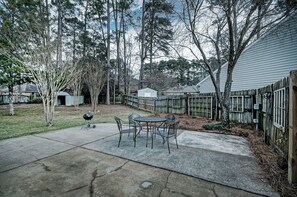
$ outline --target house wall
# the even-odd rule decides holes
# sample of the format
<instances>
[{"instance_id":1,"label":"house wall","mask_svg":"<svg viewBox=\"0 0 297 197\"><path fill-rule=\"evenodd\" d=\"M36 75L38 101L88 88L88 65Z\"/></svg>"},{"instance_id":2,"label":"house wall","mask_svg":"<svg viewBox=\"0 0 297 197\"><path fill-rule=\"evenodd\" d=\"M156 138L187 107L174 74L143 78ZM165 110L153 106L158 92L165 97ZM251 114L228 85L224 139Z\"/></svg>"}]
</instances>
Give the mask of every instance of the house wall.
<instances>
[{"instance_id":1,"label":"house wall","mask_svg":"<svg viewBox=\"0 0 297 197\"><path fill-rule=\"evenodd\" d=\"M274 83L280 79L288 76L290 71L297 69L297 14L296 14L288 18L257 41L249 46L242 54L237 63L234 70L233 75L232 91L236 91L253 89L257 89L268 85ZM214 87L210 78L207 78L199 83L200 89L200 93L215 92ZM221 90L223 90L226 79L227 66L224 65L221 72Z\"/></svg>"},{"instance_id":2,"label":"house wall","mask_svg":"<svg viewBox=\"0 0 297 197\"><path fill-rule=\"evenodd\" d=\"M67 96L66 95L66 100L65 105L68 106L72 106L74 104L74 100L73 96L69 96L71 95Z\"/></svg>"},{"instance_id":3,"label":"house wall","mask_svg":"<svg viewBox=\"0 0 297 197\"><path fill-rule=\"evenodd\" d=\"M74 103L77 102L79 103L77 104L83 104L84 102L84 96L66 96L66 106L74 106Z\"/></svg>"},{"instance_id":4,"label":"house wall","mask_svg":"<svg viewBox=\"0 0 297 197\"><path fill-rule=\"evenodd\" d=\"M83 104L84 102L84 96L79 96L63 95L58 95L61 96L65 96L65 106L74 106L75 98L77 98L77 101L79 104ZM57 98L55 102L55 105L59 105L58 98Z\"/></svg>"},{"instance_id":5,"label":"house wall","mask_svg":"<svg viewBox=\"0 0 297 197\"><path fill-rule=\"evenodd\" d=\"M29 96L24 95L18 96L20 95L14 95L13 98L13 103L26 103L30 100ZM9 96L7 95L0 95L0 104L8 104L9 102Z\"/></svg>"}]
</instances>

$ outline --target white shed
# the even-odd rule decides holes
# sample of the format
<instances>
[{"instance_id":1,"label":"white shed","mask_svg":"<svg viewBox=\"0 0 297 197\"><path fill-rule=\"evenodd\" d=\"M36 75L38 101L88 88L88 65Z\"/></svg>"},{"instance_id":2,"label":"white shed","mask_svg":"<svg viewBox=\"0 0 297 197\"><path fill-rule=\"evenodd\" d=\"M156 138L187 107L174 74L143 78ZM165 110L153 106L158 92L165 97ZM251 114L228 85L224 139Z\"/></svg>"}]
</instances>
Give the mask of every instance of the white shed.
<instances>
[{"instance_id":1,"label":"white shed","mask_svg":"<svg viewBox=\"0 0 297 197\"><path fill-rule=\"evenodd\" d=\"M62 91L60 92L59 92L56 100L55 105L62 105L69 106L73 106L76 101L79 104L83 104L84 102L84 96L74 96L69 94L69 93Z\"/></svg>"},{"instance_id":2,"label":"white shed","mask_svg":"<svg viewBox=\"0 0 297 197\"><path fill-rule=\"evenodd\" d=\"M236 91L253 89L257 89L274 83L283 78L287 77L290 71L297 69L297 14L294 14L283 21L252 44L243 52L236 65L233 74L233 81L231 91ZM207 77L199 83L201 93L215 92L214 87L210 78L211 77ZM227 70L227 63L222 66L221 75L221 90L224 90L224 85L226 80Z\"/></svg>"},{"instance_id":3,"label":"white shed","mask_svg":"<svg viewBox=\"0 0 297 197\"><path fill-rule=\"evenodd\" d=\"M157 97L157 91L150 88L146 88L138 90L138 97Z\"/></svg>"}]
</instances>

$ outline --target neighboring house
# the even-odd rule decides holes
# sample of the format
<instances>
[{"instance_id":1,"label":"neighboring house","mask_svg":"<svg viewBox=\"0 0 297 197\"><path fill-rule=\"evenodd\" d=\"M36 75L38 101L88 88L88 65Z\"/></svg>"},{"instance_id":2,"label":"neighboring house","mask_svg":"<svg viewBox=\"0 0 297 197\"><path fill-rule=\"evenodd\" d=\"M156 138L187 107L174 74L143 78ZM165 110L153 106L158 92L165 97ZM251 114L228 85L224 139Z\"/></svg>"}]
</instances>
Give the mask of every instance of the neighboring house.
<instances>
[{"instance_id":1,"label":"neighboring house","mask_svg":"<svg viewBox=\"0 0 297 197\"><path fill-rule=\"evenodd\" d=\"M59 105L58 106L62 105L69 106L73 106L75 103L82 104L84 103L84 96L74 96L67 92L62 91L58 93L58 96L56 100L55 105Z\"/></svg>"},{"instance_id":2,"label":"neighboring house","mask_svg":"<svg viewBox=\"0 0 297 197\"><path fill-rule=\"evenodd\" d=\"M14 86L13 89L13 102L15 103L19 102L24 103L28 102L31 99L36 98L39 94L37 88L34 84L29 83L27 84L23 84ZM0 104L8 104L9 102L9 97L8 99L9 91L7 87L3 87L1 88L0 89Z\"/></svg>"},{"instance_id":3,"label":"neighboring house","mask_svg":"<svg viewBox=\"0 0 297 197\"><path fill-rule=\"evenodd\" d=\"M138 97L157 97L157 91L150 88L146 88L138 90Z\"/></svg>"},{"instance_id":4,"label":"neighboring house","mask_svg":"<svg viewBox=\"0 0 297 197\"><path fill-rule=\"evenodd\" d=\"M179 86L171 88L163 92L165 96L180 95L192 94L196 94L199 93L199 89L198 86L194 85L193 86L189 86L185 85L187 86Z\"/></svg>"},{"instance_id":5,"label":"neighboring house","mask_svg":"<svg viewBox=\"0 0 297 197\"><path fill-rule=\"evenodd\" d=\"M260 38L249 46L242 54L237 63L234 69L233 76L233 81L231 91L237 91L261 88L274 83L283 78L287 77L290 71L297 69L297 14L294 14L283 21ZM200 86L200 93L204 93L215 92L213 84L209 76L197 84ZM222 66L221 77L221 91L223 91L226 79L227 67L227 63Z\"/></svg>"},{"instance_id":6,"label":"neighboring house","mask_svg":"<svg viewBox=\"0 0 297 197\"><path fill-rule=\"evenodd\" d=\"M34 84L21 84L23 85L18 85L14 86L13 91L13 102L16 103L20 102L21 103L26 103L33 99L40 96L36 85ZM78 96L78 97L71 95L67 92L62 91L58 93L58 96L55 102L55 105L73 106L75 102L79 102L77 103L82 104L84 103L84 96ZM9 92L7 87L3 87L1 88L0 89L0 104L6 104L10 103L8 98Z\"/></svg>"}]
</instances>

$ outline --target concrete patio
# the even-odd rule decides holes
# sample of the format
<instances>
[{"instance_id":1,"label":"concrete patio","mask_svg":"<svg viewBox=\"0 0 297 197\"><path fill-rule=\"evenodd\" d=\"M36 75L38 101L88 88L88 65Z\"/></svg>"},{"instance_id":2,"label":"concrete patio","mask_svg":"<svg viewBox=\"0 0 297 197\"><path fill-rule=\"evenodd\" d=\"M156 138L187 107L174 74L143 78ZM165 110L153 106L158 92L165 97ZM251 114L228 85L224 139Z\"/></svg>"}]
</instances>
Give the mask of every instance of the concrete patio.
<instances>
[{"instance_id":1,"label":"concrete patio","mask_svg":"<svg viewBox=\"0 0 297 197\"><path fill-rule=\"evenodd\" d=\"M0 196L280 196L265 182L264 175L248 147L248 143L245 139L240 137L180 130L178 138L179 150L173 140L170 145L172 154L168 154L167 146L162 144L162 139L158 138L154 139L154 149L150 148L150 142L146 149L145 145L146 135L142 133L137 139L136 149L133 145L132 135L128 136L123 136L120 148L117 147L118 139L118 132L115 124L98 124L96 128L90 129L72 128L0 141Z\"/></svg>"}]
</instances>

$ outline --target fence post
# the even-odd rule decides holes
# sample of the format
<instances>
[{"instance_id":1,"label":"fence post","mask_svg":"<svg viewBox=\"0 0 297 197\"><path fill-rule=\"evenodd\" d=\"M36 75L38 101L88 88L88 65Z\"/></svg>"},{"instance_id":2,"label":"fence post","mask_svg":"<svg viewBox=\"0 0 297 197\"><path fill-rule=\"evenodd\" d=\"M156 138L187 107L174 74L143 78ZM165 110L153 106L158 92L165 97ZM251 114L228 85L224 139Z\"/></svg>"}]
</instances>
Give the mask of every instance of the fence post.
<instances>
[{"instance_id":1,"label":"fence post","mask_svg":"<svg viewBox=\"0 0 297 197\"><path fill-rule=\"evenodd\" d=\"M288 180L290 184L296 183L297 181L297 120L297 70L290 72L289 89L289 143L288 164Z\"/></svg>"},{"instance_id":2,"label":"fence post","mask_svg":"<svg viewBox=\"0 0 297 197\"><path fill-rule=\"evenodd\" d=\"M169 113L169 98L167 96L166 101L166 113Z\"/></svg>"}]
</instances>

